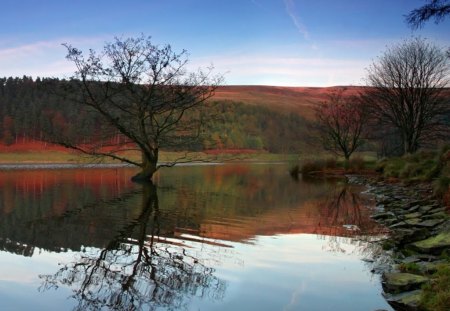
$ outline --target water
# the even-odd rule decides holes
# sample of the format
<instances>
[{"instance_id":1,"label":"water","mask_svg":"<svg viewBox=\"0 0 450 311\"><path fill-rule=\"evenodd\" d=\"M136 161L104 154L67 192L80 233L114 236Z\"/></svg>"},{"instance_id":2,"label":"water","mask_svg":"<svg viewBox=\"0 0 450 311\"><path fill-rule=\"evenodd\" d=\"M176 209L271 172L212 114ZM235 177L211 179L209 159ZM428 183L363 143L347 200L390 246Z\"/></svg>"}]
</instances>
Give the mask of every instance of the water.
<instances>
[{"instance_id":1,"label":"water","mask_svg":"<svg viewBox=\"0 0 450 311\"><path fill-rule=\"evenodd\" d=\"M347 186L340 180L291 180L284 165L250 165L228 164L218 165L176 167L162 171L155 179L156 186L132 184L129 179L136 172L131 168L3 171L0 175L0 296L2 310L254 310L392 310L382 297L379 277L370 273L370 266L362 260L371 257L376 250L370 240L384 231L369 219L368 199L359 195L361 189Z\"/></svg>"}]
</instances>

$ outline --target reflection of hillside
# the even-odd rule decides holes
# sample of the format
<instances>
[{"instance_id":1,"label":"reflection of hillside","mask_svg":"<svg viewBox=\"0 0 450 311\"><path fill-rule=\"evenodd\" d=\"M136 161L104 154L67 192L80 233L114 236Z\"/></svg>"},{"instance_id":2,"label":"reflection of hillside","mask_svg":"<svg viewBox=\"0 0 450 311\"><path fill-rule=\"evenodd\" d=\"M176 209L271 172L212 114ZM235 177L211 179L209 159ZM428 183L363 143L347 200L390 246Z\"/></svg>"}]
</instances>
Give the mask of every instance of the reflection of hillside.
<instances>
[{"instance_id":1,"label":"reflection of hillside","mask_svg":"<svg viewBox=\"0 0 450 311\"><path fill-rule=\"evenodd\" d=\"M133 172L129 170L96 170L79 169L75 170L56 170L4 171L0 176L0 249L15 252L26 255L32 255L34 247L58 251L62 249L80 249L81 245L98 245L103 243L101 237L109 238L114 227L106 230L100 226L102 222L107 222L109 218L98 214L102 207L108 204L128 192L133 192L129 179ZM110 210L110 215L118 219L132 213L132 209L122 208L115 208Z\"/></svg>"},{"instance_id":2,"label":"reflection of hillside","mask_svg":"<svg viewBox=\"0 0 450 311\"><path fill-rule=\"evenodd\" d=\"M368 232L374 227L360 201L349 190L337 203L335 194L336 181L313 183L303 181L293 182L286 171L286 167L279 165L222 165L218 166L202 166L180 167L167 170L157 178L159 209L159 229L158 238L186 239L186 234L203 238L237 241L247 241L257 235L269 235L285 233L312 233L330 235L349 236L352 232L343 228L343 224L354 224ZM142 189L128 182L133 170L121 169L117 170L87 170L6 172L0 176L0 249L31 257L34 247L55 251L71 249L76 250L90 246L104 248L115 235L140 216Z\"/></svg>"},{"instance_id":3,"label":"reflection of hillside","mask_svg":"<svg viewBox=\"0 0 450 311\"><path fill-rule=\"evenodd\" d=\"M375 234L383 230L370 218L369 211L358 195L358 190L344 187L338 191L333 192L322 198L313 198L296 206L286 207L279 209L271 209L255 217L247 217L207 219L201 225L199 232L204 237L235 241L247 240L259 235L294 234L302 233L344 237L363 234ZM351 225L347 229L344 225Z\"/></svg>"}]
</instances>

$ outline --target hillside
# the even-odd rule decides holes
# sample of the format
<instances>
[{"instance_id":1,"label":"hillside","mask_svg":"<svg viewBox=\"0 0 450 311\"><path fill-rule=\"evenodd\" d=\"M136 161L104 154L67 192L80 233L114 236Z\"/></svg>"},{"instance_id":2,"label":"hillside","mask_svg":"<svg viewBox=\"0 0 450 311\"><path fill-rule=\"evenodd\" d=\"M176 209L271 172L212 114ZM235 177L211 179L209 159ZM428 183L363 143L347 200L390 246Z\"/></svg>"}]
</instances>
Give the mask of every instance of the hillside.
<instances>
[{"instance_id":1,"label":"hillside","mask_svg":"<svg viewBox=\"0 0 450 311\"><path fill-rule=\"evenodd\" d=\"M205 122L200 139L194 144L183 146L160 146L161 150L176 151L187 150L196 151L213 150L218 149L220 153L226 150L254 150L273 153L298 153L305 149L306 126L313 118L313 107L318 104L327 100L327 95L341 87L318 88L310 87L246 86L222 86L217 89L215 94L209 101L210 107L202 112ZM91 139L96 139L95 134L103 131L101 119L84 108L76 105L65 97L57 96L53 90L61 86L62 81L55 79L34 80L30 77L16 78L1 78L0 89L0 152L4 155L21 154L35 151L42 152L51 150L66 154L67 150L50 144L40 143L47 135L62 135L82 144ZM115 131L111 136L105 136L104 142L121 140L120 134ZM347 87L347 94L360 92L361 87ZM187 121L190 116L186 114Z\"/></svg>"},{"instance_id":2,"label":"hillside","mask_svg":"<svg viewBox=\"0 0 450 311\"><path fill-rule=\"evenodd\" d=\"M212 100L225 100L241 102L247 104L258 105L262 105L282 111L295 112L308 119L313 118L313 112L312 108L319 103L326 101L328 95L333 92L342 87L290 87L268 86L245 86L237 85L235 86L221 86L216 92ZM346 94L351 95L355 95L364 89L364 87L346 86Z\"/></svg>"}]
</instances>

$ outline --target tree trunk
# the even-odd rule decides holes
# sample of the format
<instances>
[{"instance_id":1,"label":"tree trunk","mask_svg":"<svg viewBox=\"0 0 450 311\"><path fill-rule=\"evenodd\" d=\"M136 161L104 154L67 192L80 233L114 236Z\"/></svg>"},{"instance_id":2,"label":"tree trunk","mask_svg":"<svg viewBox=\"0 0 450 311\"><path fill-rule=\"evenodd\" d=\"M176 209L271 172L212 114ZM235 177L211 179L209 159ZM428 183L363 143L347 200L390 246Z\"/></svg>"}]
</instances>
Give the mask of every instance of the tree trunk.
<instances>
[{"instance_id":1,"label":"tree trunk","mask_svg":"<svg viewBox=\"0 0 450 311\"><path fill-rule=\"evenodd\" d=\"M142 159L141 172L132 177L132 181L137 182L150 182L152 181L152 177L157 170L157 151L155 151L156 155L152 157L148 155L144 152L142 152Z\"/></svg>"}]
</instances>

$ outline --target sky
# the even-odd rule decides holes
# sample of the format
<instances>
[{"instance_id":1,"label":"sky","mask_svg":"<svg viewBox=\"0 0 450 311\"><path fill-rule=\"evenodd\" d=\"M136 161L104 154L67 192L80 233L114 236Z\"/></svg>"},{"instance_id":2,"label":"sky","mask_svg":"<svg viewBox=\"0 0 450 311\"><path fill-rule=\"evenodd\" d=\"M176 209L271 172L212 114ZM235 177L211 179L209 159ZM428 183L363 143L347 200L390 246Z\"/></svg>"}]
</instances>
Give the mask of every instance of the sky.
<instances>
[{"instance_id":1,"label":"sky","mask_svg":"<svg viewBox=\"0 0 450 311\"><path fill-rule=\"evenodd\" d=\"M116 37L151 36L154 44L171 44L175 51L186 49L189 53L189 69L214 65L215 72L224 74L226 84L233 85L324 86L347 85L363 85L366 69L391 46L415 36L420 36L444 48L450 46L450 17L437 25L431 20L418 30L412 30L405 22L404 15L426 3L422 0L190 0L1 0L0 55L0 76L69 77L74 73L74 66L65 59L67 50L61 43L67 43L84 51L89 49L100 50L106 42L111 42Z\"/></svg>"}]
</instances>

